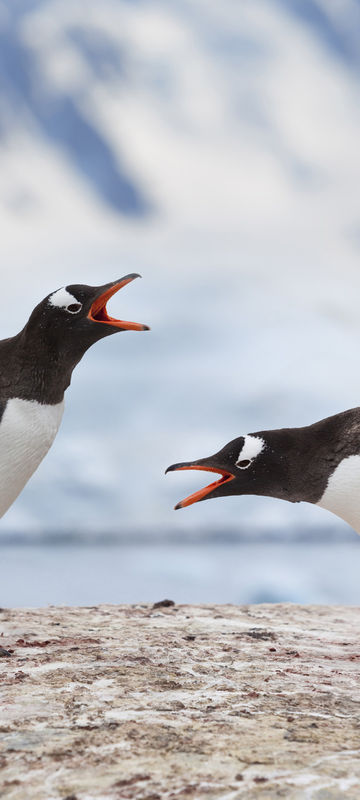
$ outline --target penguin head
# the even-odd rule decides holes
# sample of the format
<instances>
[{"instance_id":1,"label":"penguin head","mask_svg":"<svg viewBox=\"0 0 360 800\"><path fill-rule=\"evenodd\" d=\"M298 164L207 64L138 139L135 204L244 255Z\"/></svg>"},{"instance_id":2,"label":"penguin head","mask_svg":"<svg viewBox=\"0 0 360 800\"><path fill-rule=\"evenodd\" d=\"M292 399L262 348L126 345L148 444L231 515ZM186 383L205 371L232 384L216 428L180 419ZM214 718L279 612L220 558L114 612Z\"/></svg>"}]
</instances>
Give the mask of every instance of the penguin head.
<instances>
[{"instance_id":1,"label":"penguin head","mask_svg":"<svg viewBox=\"0 0 360 800\"><path fill-rule=\"evenodd\" d=\"M108 315L106 305L110 297L140 275L130 274L122 278L102 286L95 287L79 284L69 285L52 292L34 309L24 330L25 337L49 343L54 352L63 353L80 357L93 343L106 336L125 330L149 330L148 326L138 323L121 320L113 318Z\"/></svg>"},{"instance_id":2,"label":"penguin head","mask_svg":"<svg viewBox=\"0 0 360 800\"><path fill-rule=\"evenodd\" d=\"M221 450L211 456L193 461L173 464L165 471L190 470L201 470L216 473L221 475L216 481L194 493L176 505L175 510L206 499L234 495L266 495L296 502L307 498L303 496L303 486L298 486L292 464L295 456L294 449L295 444L290 429L283 430L259 432L239 437L226 444Z\"/></svg>"}]
</instances>

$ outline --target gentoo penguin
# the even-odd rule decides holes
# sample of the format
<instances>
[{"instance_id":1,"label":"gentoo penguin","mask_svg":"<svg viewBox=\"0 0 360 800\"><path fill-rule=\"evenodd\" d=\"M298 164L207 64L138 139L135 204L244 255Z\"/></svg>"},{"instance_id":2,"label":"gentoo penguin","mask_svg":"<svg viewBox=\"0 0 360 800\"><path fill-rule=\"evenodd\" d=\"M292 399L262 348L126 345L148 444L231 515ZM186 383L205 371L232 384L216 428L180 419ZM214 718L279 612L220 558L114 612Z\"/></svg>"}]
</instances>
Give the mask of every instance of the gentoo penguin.
<instances>
[{"instance_id":1,"label":"gentoo penguin","mask_svg":"<svg viewBox=\"0 0 360 800\"><path fill-rule=\"evenodd\" d=\"M207 458L172 465L166 471L195 469L221 474L220 479L191 495L176 505L176 510L205 499L233 495L258 495L274 497L294 502L304 501L320 506L340 516L360 534L360 408L355 408L324 419L306 427L277 429L252 433L232 440L217 453Z\"/></svg>"},{"instance_id":2,"label":"gentoo penguin","mask_svg":"<svg viewBox=\"0 0 360 800\"><path fill-rule=\"evenodd\" d=\"M61 288L48 295L33 311L27 323L21 332L13 337L0 341L0 517L4 514L23 488L50 448L60 425L64 406L64 393L70 383L73 369L89 347L101 338L123 330L149 330L146 325L114 319L107 314L106 304L110 297L139 275L129 274L122 278L102 286L72 285Z\"/></svg>"}]
</instances>

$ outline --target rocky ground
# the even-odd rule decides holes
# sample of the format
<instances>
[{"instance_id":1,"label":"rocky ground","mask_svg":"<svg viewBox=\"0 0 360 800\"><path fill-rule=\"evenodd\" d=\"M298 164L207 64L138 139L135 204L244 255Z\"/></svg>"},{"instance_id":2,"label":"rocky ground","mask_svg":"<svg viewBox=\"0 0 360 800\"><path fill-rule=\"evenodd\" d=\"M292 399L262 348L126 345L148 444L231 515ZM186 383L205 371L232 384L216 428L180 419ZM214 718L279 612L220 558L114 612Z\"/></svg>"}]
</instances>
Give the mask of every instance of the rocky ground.
<instances>
[{"instance_id":1,"label":"rocky ground","mask_svg":"<svg viewBox=\"0 0 360 800\"><path fill-rule=\"evenodd\" d=\"M1 716L0 721L0 795L7 800L126 800L168 800L279 798L329 800L360 797L360 610L355 608L283 605L231 606L188 606L154 605L1 610L0 617Z\"/></svg>"}]
</instances>

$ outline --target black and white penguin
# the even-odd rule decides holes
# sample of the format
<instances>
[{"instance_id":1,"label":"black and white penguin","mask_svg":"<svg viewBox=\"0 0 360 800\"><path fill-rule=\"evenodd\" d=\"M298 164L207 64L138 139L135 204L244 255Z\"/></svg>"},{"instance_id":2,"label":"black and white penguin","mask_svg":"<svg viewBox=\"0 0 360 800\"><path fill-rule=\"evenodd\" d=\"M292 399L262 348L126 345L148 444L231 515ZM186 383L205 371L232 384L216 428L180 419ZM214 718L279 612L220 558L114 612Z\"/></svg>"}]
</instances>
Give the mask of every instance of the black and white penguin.
<instances>
[{"instance_id":1,"label":"black and white penguin","mask_svg":"<svg viewBox=\"0 0 360 800\"><path fill-rule=\"evenodd\" d=\"M321 506L339 516L360 533L360 408L355 408L329 417L307 427L282 429L256 432L234 439L215 454L207 458L172 465L166 471L195 469L213 472L221 475L220 479L191 495L176 505L176 509L184 507L205 499L233 495L257 495L274 497L294 502L304 501Z\"/></svg>"},{"instance_id":2,"label":"black and white penguin","mask_svg":"<svg viewBox=\"0 0 360 800\"><path fill-rule=\"evenodd\" d=\"M70 383L73 369L89 347L101 338L123 330L149 330L146 325L111 318L107 313L106 304L110 297L139 275L130 274L120 279L102 286L72 285L61 288L48 295L33 311L27 323L21 332L13 337L0 341L0 517L4 514L19 494L48 451L56 435L62 418L64 406L64 393Z\"/></svg>"}]
</instances>

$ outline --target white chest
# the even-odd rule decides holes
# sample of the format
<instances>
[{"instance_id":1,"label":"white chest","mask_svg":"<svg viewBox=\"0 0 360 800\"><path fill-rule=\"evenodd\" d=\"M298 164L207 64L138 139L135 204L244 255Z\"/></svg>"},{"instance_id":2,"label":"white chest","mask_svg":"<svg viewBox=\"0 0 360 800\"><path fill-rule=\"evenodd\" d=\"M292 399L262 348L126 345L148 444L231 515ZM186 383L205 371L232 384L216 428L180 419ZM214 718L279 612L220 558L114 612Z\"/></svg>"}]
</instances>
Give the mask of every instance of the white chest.
<instances>
[{"instance_id":1,"label":"white chest","mask_svg":"<svg viewBox=\"0 0 360 800\"><path fill-rule=\"evenodd\" d=\"M330 477L325 491L318 504L342 518L351 525L357 533L360 533L360 455L354 455L346 458L341 462Z\"/></svg>"},{"instance_id":2,"label":"white chest","mask_svg":"<svg viewBox=\"0 0 360 800\"><path fill-rule=\"evenodd\" d=\"M14 398L8 401L0 425L0 517L4 514L23 488L48 451L58 430L64 410L64 401L56 405L42 405L34 401L30 401Z\"/></svg>"}]
</instances>

